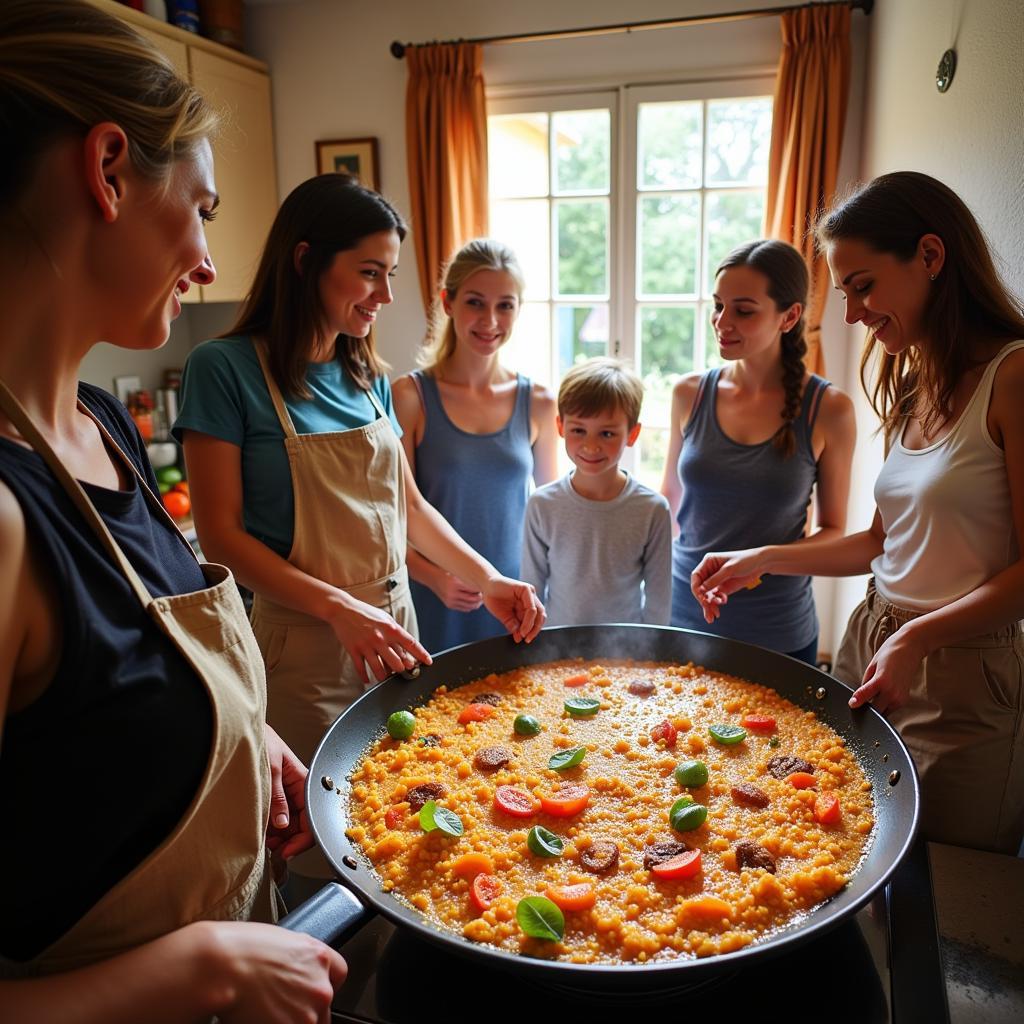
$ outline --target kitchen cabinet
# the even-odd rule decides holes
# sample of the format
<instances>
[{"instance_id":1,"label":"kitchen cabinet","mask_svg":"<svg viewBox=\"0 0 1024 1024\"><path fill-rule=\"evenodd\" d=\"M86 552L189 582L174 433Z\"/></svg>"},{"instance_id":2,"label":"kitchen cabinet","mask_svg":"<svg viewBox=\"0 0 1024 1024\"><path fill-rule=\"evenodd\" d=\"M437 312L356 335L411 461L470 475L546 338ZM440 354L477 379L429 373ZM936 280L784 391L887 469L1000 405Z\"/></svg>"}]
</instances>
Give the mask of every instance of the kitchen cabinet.
<instances>
[{"instance_id":1,"label":"kitchen cabinet","mask_svg":"<svg viewBox=\"0 0 1024 1024\"><path fill-rule=\"evenodd\" d=\"M270 80L265 63L109 0L91 0L96 6L128 22L155 44L226 116L213 143L216 183L222 202L215 221L207 226L207 238L218 277L212 286L192 287L184 297L186 302L239 302L246 294L278 204L274 153Z\"/></svg>"}]
</instances>

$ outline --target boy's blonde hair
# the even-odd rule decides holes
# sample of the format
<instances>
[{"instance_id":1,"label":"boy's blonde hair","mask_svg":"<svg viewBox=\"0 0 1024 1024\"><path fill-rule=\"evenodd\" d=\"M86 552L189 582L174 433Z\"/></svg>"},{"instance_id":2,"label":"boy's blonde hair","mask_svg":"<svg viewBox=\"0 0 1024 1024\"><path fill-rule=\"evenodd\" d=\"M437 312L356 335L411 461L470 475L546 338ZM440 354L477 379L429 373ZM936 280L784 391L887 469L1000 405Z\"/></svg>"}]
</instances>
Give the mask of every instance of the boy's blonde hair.
<instances>
[{"instance_id":1,"label":"boy's blonde hair","mask_svg":"<svg viewBox=\"0 0 1024 1024\"><path fill-rule=\"evenodd\" d=\"M627 364L611 358L597 357L575 365L564 376L558 394L558 414L563 420L568 416L593 417L608 412L624 412L630 430L639 422L644 390L642 380Z\"/></svg>"},{"instance_id":2,"label":"boy's blonde hair","mask_svg":"<svg viewBox=\"0 0 1024 1024\"><path fill-rule=\"evenodd\" d=\"M518 298L521 302L525 284L523 273L513 250L502 242L489 238L478 238L469 242L456 253L445 267L443 279L443 289L449 302L454 299L458 291L471 276L481 270L503 271L509 274L516 285ZM431 316L427 340L417 356L417 364L428 372L436 370L452 357L456 343L454 325L445 311L440 296L435 301Z\"/></svg>"}]
</instances>

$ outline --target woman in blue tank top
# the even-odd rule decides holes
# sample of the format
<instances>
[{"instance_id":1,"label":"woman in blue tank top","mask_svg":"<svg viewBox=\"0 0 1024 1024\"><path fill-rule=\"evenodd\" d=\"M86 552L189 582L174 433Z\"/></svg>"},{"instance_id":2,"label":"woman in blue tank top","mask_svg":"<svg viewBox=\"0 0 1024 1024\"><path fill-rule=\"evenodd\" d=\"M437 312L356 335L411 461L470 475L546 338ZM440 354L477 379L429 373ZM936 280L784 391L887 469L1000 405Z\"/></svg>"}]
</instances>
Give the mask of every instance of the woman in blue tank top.
<instances>
[{"instance_id":1,"label":"woman in blue tank top","mask_svg":"<svg viewBox=\"0 0 1024 1024\"><path fill-rule=\"evenodd\" d=\"M510 336L519 312L524 282L516 257L508 247L491 239L474 239L450 260L430 337L420 357L421 369L394 381L394 406L403 430L402 441L421 492L469 545L482 554L502 573L518 579L524 517L531 475L538 486L556 477L556 437L554 396L545 388L501 366L498 352ZM408 563L421 640L430 652L502 633L501 625L482 606L480 592L409 548Z\"/></svg>"},{"instance_id":2,"label":"woman in blue tank top","mask_svg":"<svg viewBox=\"0 0 1024 1024\"><path fill-rule=\"evenodd\" d=\"M716 271L712 323L725 365L680 379L673 391L672 432L662 489L675 512L679 531L673 545L673 625L710 632L777 650L813 664L817 657L818 625L809 576L767 576L732 598L721 616L709 624L690 590L690 575L708 551L746 548L771 543L799 542L806 532L812 491L817 487L817 531L804 544L843 535L856 427L851 399L805 368L804 314L808 290L808 272L800 252L784 242L765 240L746 244L731 252Z\"/></svg>"}]
</instances>

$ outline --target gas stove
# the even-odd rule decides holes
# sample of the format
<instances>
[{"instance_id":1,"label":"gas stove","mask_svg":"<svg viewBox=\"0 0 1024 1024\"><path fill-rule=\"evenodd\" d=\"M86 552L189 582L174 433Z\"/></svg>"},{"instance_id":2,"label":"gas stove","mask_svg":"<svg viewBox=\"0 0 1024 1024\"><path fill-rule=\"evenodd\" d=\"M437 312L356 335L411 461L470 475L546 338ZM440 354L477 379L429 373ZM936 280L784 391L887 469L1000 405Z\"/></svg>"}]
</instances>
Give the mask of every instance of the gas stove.
<instances>
[{"instance_id":1,"label":"gas stove","mask_svg":"<svg viewBox=\"0 0 1024 1024\"><path fill-rule=\"evenodd\" d=\"M725 961L721 972L698 984L619 993L551 984L459 957L377 916L340 948L349 965L349 978L333 1002L332 1021L368 1024L403 1024L441 1018L452 1022L522 1020L541 1014L545 1019L617 1022L649 1013L672 1014L671 1020L687 1020L706 1011L709 1019L728 1018L761 1022L828 1021L832 1024L944 1024L948 1019L925 844L918 843L887 885L868 905L825 934L789 950L731 970Z\"/></svg>"}]
</instances>

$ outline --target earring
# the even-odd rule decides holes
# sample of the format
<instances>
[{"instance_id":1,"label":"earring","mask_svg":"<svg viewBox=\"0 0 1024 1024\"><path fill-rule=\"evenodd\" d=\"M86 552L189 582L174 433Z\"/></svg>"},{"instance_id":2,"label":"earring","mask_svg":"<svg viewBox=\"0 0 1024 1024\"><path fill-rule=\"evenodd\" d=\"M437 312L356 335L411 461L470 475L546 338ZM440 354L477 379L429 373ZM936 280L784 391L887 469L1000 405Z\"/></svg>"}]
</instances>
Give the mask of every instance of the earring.
<instances>
[{"instance_id":1,"label":"earring","mask_svg":"<svg viewBox=\"0 0 1024 1024\"><path fill-rule=\"evenodd\" d=\"M930 281L934 282L936 279L937 275L933 272L930 276Z\"/></svg>"}]
</instances>

